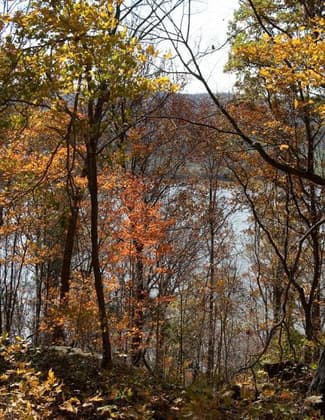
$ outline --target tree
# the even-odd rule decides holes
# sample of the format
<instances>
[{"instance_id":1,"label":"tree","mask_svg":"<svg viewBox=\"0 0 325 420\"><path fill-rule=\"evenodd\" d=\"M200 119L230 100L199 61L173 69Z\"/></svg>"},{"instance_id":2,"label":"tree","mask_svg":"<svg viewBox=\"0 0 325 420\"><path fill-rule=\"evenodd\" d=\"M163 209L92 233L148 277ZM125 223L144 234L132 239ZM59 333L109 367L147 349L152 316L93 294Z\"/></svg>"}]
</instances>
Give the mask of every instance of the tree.
<instances>
[{"instance_id":1,"label":"tree","mask_svg":"<svg viewBox=\"0 0 325 420\"><path fill-rule=\"evenodd\" d=\"M57 134L48 127L49 121L60 128L60 121L56 120L54 114L38 112L34 109L23 114L22 110L11 113L6 126L1 128L1 135L6 137L6 141L1 144L1 168L2 182L1 201L3 205L2 236L3 245L2 266L4 273L2 287L3 294L2 307L7 314L3 320L7 327L3 329L10 333L17 333L18 324L20 333L28 328L28 323L26 319L17 319L18 309L22 315L27 309L28 300L35 299L35 322L34 326L37 331L40 324L41 312L44 306L42 300L44 288L52 287L58 282L60 254L61 249L60 222L63 216L66 198L62 185L64 169L64 159L65 149L59 141ZM38 331L35 335L35 343L38 338ZM10 276L11 280L7 283Z\"/></svg>"},{"instance_id":2,"label":"tree","mask_svg":"<svg viewBox=\"0 0 325 420\"><path fill-rule=\"evenodd\" d=\"M165 76L149 77L144 74L145 65L157 54L151 45L144 47L134 38L128 38L126 31L122 29L119 19L121 2L80 2L66 1L62 3L58 2L33 2L27 13L17 12L12 19L15 37L24 45L19 51L19 62L13 72L12 78L18 85L16 96L10 97L9 102L22 102L54 109L69 118L69 128L66 134L68 149L73 151L77 144L83 147L82 155L87 178L91 212L90 218L92 251L92 267L98 304L103 346L103 366L110 367L112 363L107 314L100 263L98 232L99 199L98 184L99 156L115 138L120 136L130 125L134 124L134 115L127 113L125 121L114 120L112 112L119 102L121 97L131 100L172 89L172 84ZM67 254L71 254L71 245ZM6 47L10 47L9 40Z\"/></svg>"},{"instance_id":3,"label":"tree","mask_svg":"<svg viewBox=\"0 0 325 420\"><path fill-rule=\"evenodd\" d=\"M242 190L243 197L251 211L254 227L248 230L254 234L254 240L250 246L254 253L254 267L256 271L256 291L264 303L266 320L265 319L266 344L273 335L277 327L285 328L289 344L292 348L291 342L290 331L296 329L298 320L293 317L293 313L300 312L292 300L295 295L300 302L306 338L310 343L318 342L320 334L320 322L317 308L319 304L319 297L318 290L321 284L322 248L321 238L316 228L313 235L304 235L304 231L309 230L314 224L314 213L310 207L315 207L319 215L321 208L321 197L310 196L310 192L296 183L292 179L274 171L265 173L265 168L256 162L256 156L247 154L244 160L242 152L237 160L233 159L229 164ZM311 357L317 358L317 353L312 355L307 346L305 357L307 363ZM273 303L273 319L269 320L271 306L269 300Z\"/></svg>"},{"instance_id":4,"label":"tree","mask_svg":"<svg viewBox=\"0 0 325 420\"><path fill-rule=\"evenodd\" d=\"M295 143L285 144L282 148L294 149L293 155L279 156L274 152L284 143L274 143L274 139L269 139L267 132L247 133L244 121L239 120L214 93L206 80L200 67L200 59L203 53L197 52L191 47L188 28L184 31L175 22L171 22L172 30L168 32L170 42L187 73L201 81L214 104L221 112L229 123L229 130L248 147L256 150L266 163L284 172L310 181L319 186L325 186L325 180L316 163L316 156L321 138L320 126L324 116L323 106L318 98L323 88L323 79L321 71L322 51L324 43L322 36L322 2L313 2L308 7L306 2L296 2L288 5L287 2L271 2L266 10L264 2L243 1L235 17L234 28L231 33L233 57L229 64L229 69L238 69L244 77L243 91L249 92L252 87L252 81L256 94L255 99L268 105L270 112L279 125L284 120L291 121L293 116L303 127L304 135L299 140L299 154ZM290 107L284 106L286 98L290 98ZM212 52L208 50L204 53Z\"/></svg>"}]
</instances>

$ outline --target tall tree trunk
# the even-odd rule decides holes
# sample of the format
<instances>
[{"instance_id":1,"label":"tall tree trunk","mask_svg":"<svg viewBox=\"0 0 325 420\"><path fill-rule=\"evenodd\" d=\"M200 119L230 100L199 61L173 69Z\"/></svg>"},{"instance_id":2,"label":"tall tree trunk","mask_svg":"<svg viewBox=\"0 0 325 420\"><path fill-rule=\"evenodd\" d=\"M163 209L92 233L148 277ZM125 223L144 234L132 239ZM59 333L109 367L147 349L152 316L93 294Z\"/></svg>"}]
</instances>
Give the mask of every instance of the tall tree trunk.
<instances>
[{"instance_id":1,"label":"tall tree trunk","mask_svg":"<svg viewBox=\"0 0 325 420\"><path fill-rule=\"evenodd\" d=\"M90 196L91 206L91 243L92 247L91 254L92 267L94 275L95 287L97 299L102 340L102 368L112 369L112 359L110 337L105 302L104 289L101 270L100 269L99 253L98 230L98 187L97 170L96 147L96 139L91 138L87 144L87 170L88 188Z\"/></svg>"},{"instance_id":2,"label":"tall tree trunk","mask_svg":"<svg viewBox=\"0 0 325 420\"><path fill-rule=\"evenodd\" d=\"M313 332L314 340L319 343L322 328L321 323L321 310L320 306L321 298L320 286L321 282L323 261L322 256L322 241L320 231L320 227L319 227L311 231L311 240L313 251L313 277L310 295L310 300L312 305L311 312L313 327ZM310 211L312 216L311 221L313 226L321 219L321 215L317 209L317 195L315 186L311 185L310 189L311 199ZM316 347L314 353L314 361L318 360L320 353L320 349Z\"/></svg>"},{"instance_id":3,"label":"tall tree trunk","mask_svg":"<svg viewBox=\"0 0 325 420\"><path fill-rule=\"evenodd\" d=\"M320 237L319 226L310 232L311 243L312 245L313 265L312 263L313 273L310 292L307 304L303 305L303 308L305 312L306 336L307 339L314 342L319 343L319 340L321 331L320 308L320 287L322 268L321 235ZM314 185L310 185L310 205L309 209L311 216L310 226L316 225L319 220L320 216L318 213L316 204L317 202L316 190ZM315 362L319 357L319 348L306 348L307 358L306 363Z\"/></svg>"},{"instance_id":4,"label":"tall tree trunk","mask_svg":"<svg viewBox=\"0 0 325 420\"><path fill-rule=\"evenodd\" d=\"M3 280L1 277L0 290L0 335L4 334L3 333L3 283L2 285ZM4 207L2 206L0 206L0 226L3 226L4 222ZM1 264L0 267L0 274L2 270L1 269Z\"/></svg>"},{"instance_id":5,"label":"tall tree trunk","mask_svg":"<svg viewBox=\"0 0 325 420\"><path fill-rule=\"evenodd\" d=\"M215 295L215 213L215 206L216 192L212 185L210 180L209 195L209 227L210 239L209 260L209 275L208 318L208 343L207 366L207 377L210 384L213 382L214 369L215 349L215 331L216 329L214 305Z\"/></svg>"},{"instance_id":6,"label":"tall tree trunk","mask_svg":"<svg viewBox=\"0 0 325 420\"><path fill-rule=\"evenodd\" d=\"M3 333L3 317L2 310L3 312L2 305L2 299L3 301L2 294L3 294L2 289L2 284L0 287L0 335L4 334Z\"/></svg>"},{"instance_id":7,"label":"tall tree trunk","mask_svg":"<svg viewBox=\"0 0 325 420\"><path fill-rule=\"evenodd\" d=\"M324 400L325 392L325 350L323 347L319 361L318 366L313 379L310 386L309 392L313 394L322 395Z\"/></svg>"},{"instance_id":8,"label":"tall tree trunk","mask_svg":"<svg viewBox=\"0 0 325 420\"><path fill-rule=\"evenodd\" d=\"M273 320L274 324L276 324L281 321L282 315L282 301L284 289L283 284L283 279L285 275L283 267L281 262L279 261L277 264L275 281L273 285L273 293L272 297L273 311Z\"/></svg>"},{"instance_id":9,"label":"tall tree trunk","mask_svg":"<svg viewBox=\"0 0 325 420\"><path fill-rule=\"evenodd\" d=\"M40 263L42 264L38 264L35 266L36 278L36 298L35 311L34 332L33 344L36 348L39 344L39 333L41 318L42 300L42 296L44 276L44 263Z\"/></svg>"},{"instance_id":10,"label":"tall tree trunk","mask_svg":"<svg viewBox=\"0 0 325 420\"><path fill-rule=\"evenodd\" d=\"M159 300L160 296L160 292L157 297L156 320L156 327L155 332L156 336L155 361L155 372L158 377L162 378L163 376L163 360L162 354L163 356L164 339L164 335L162 323L163 321L163 311L161 311L161 305L162 305Z\"/></svg>"},{"instance_id":11,"label":"tall tree trunk","mask_svg":"<svg viewBox=\"0 0 325 420\"><path fill-rule=\"evenodd\" d=\"M70 211L71 211L69 221L65 242L63 258L61 274L60 296L60 300L63 301L66 297L69 292L70 288L70 284L71 264L73 252L74 242L76 235L81 196L77 193L73 198L73 202Z\"/></svg>"},{"instance_id":12,"label":"tall tree trunk","mask_svg":"<svg viewBox=\"0 0 325 420\"><path fill-rule=\"evenodd\" d=\"M140 365L143 361L144 354L143 343L144 315L144 311L146 292L144 285L144 269L142 257L143 248L142 244L135 240L134 242L136 250L135 278L135 292L134 296L135 300L134 326L136 330L133 335L132 340L132 363L135 365Z\"/></svg>"},{"instance_id":13,"label":"tall tree trunk","mask_svg":"<svg viewBox=\"0 0 325 420\"><path fill-rule=\"evenodd\" d=\"M304 309L305 315L304 313L305 319L305 331L306 339L311 342L314 340L314 331L312 317L312 313L311 306L309 303ZM304 358L304 362L307 364L311 363L313 360L313 349L309 346L305 346Z\"/></svg>"},{"instance_id":14,"label":"tall tree trunk","mask_svg":"<svg viewBox=\"0 0 325 420\"><path fill-rule=\"evenodd\" d=\"M207 372L208 382L212 384L213 378L214 367L215 345L215 334L214 293L215 286L214 281L215 274L214 273L214 263L215 265L214 256L214 227L211 221L210 232L210 260L209 269L210 273L209 284L209 291L208 326L208 343Z\"/></svg>"},{"instance_id":15,"label":"tall tree trunk","mask_svg":"<svg viewBox=\"0 0 325 420\"><path fill-rule=\"evenodd\" d=\"M318 344L321 334L322 330L321 313L321 309L320 305L321 301L321 295L320 286L319 284L317 290L316 294L315 299L312 305L312 317L314 329L314 335L317 342ZM320 349L318 345L317 345L314 350L314 360L318 360L320 355Z\"/></svg>"},{"instance_id":16,"label":"tall tree trunk","mask_svg":"<svg viewBox=\"0 0 325 420\"><path fill-rule=\"evenodd\" d=\"M60 307L62 310L64 306L68 305L68 295L70 287L71 264L73 253L74 242L76 234L78 217L81 197L79 193L76 193L72 200L72 204L70 208L70 214L64 247L63 259L62 264L61 271L60 294ZM64 324L59 324L55 326L53 334L53 343L65 343Z\"/></svg>"},{"instance_id":17,"label":"tall tree trunk","mask_svg":"<svg viewBox=\"0 0 325 420\"><path fill-rule=\"evenodd\" d=\"M181 292L180 297L180 316L179 337L179 346L178 365L179 377L181 381L181 382L183 386L185 382L184 371L184 306L183 295Z\"/></svg>"}]
</instances>

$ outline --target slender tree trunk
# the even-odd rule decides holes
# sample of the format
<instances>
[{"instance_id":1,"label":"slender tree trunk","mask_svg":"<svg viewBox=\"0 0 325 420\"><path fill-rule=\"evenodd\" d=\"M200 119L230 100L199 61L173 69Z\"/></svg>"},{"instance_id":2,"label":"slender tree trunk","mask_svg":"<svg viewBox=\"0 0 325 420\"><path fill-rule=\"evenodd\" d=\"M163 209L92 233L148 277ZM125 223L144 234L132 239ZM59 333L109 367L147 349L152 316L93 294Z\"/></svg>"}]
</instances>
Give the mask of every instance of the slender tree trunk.
<instances>
[{"instance_id":1,"label":"slender tree trunk","mask_svg":"<svg viewBox=\"0 0 325 420\"><path fill-rule=\"evenodd\" d=\"M311 305L308 304L307 307L304 308L305 314L304 313L305 319L305 331L306 339L311 342L313 341L314 337L314 330L313 325L312 314ZM304 360L307 365L313 361L313 349L309 346L305 346L305 349Z\"/></svg>"},{"instance_id":2,"label":"slender tree trunk","mask_svg":"<svg viewBox=\"0 0 325 420\"><path fill-rule=\"evenodd\" d=\"M319 336L321 331L320 308L320 287L322 267L321 247L320 242L319 227L310 233L313 257L313 276L311 284L311 288L308 300L305 304L302 305L305 313L305 331L307 340L319 343ZM315 187L311 184L310 189L310 206L309 210L311 215L311 226L315 225L319 221L319 216L316 205L317 200ZM316 362L319 357L319 348L306 348L305 357L305 363Z\"/></svg>"},{"instance_id":3,"label":"slender tree trunk","mask_svg":"<svg viewBox=\"0 0 325 420\"><path fill-rule=\"evenodd\" d=\"M74 242L76 234L78 217L80 205L80 201L81 197L77 194L73 197L73 202L70 210L70 214L64 247L63 259L62 264L61 271L60 294L60 308L63 309L63 306L68 306L68 296L70 287L71 264L73 253ZM64 324L59 324L55 326L53 334L53 343L65 343Z\"/></svg>"},{"instance_id":4,"label":"slender tree trunk","mask_svg":"<svg viewBox=\"0 0 325 420\"><path fill-rule=\"evenodd\" d=\"M80 198L77 194L73 200L73 204L70 211L71 211L65 242L63 258L61 274L60 299L62 302L66 297L69 292L70 288L70 284L71 264L73 253L74 241L76 236L77 226L80 204Z\"/></svg>"},{"instance_id":5,"label":"slender tree trunk","mask_svg":"<svg viewBox=\"0 0 325 420\"><path fill-rule=\"evenodd\" d=\"M161 309L162 304L160 303L159 299L161 295L160 296L160 292L157 298L156 319L156 332L155 330L156 338L155 365L155 369L156 375L160 378L162 378L164 373L163 370L163 359L164 337L164 328L162 322L163 324L163 313L164 313Z\"/></svg>"},{"instance_id":6,"label":"slender tree trunk","mask_svg":"<svg viewBox=\"0 0 325 420\"><path fill-rule=\"evenodd\" d=\"M2 317L3 319L2 310L2 286L1 284L0 295L0 335L4 334L3 333L3 321Z\"/></svg>"},{"instance_id":7,"label":"slender tree trunk","mask_svg":"<svg viewBox=\"0 0 325 420\"><path fill-rule=\"evenodd\" d=\"M319 284L317 290L316 294L315 299L312 306L312 316L314 332L315 339L319 342L319 340L321 333L322 329L321 316L321 307L320 309L321 295L320 286ZM318 360L320 355L320 350L319 346L316 346L314 350L314 360Z\"/></svg>"},{"instance_id":8,"label":"slender tree trunk","mask_svg":"<svg viewBox=\"0 0 325 420\"><path fill-rule=\"evenodd\" d=\"M146 291L144 287L144 268L142 259L143 245L139 243L135 239L136 256L135 279L135 305L134 322L134 326L136 330L132 338L132 361L133 365L140 365L143 360L144 355L143 342L144 316L144 309L145 303Z\"/></svg>"},{"instance_id":9,"label":"slender tree trunk","mask_svg":"<svg viewBox=\"0 0 325 420\"><path fill-rule=\"evenodd\" d=\"M323 348L318 364L318 366L313 379L310 386L309 392L312 394L322 395L324 399L325 393L325 349Z\"/></svg>"},{"instance_id":10,"label":"slender tree trunk","mask_svg":"<svg viewBox=\"0 0 325 420\"><path fill-rule=\"evenodd\" d=\"M42 302L42 294L44 275L44 263L40 263L42 264L37 264L35 268L36 274L36 299L35 312L34 333L34 338L33 342L34 346L38 346L39 344L39 332L41 316Z\"/></svg>"},{"instance_id":11,"label":"slender tree trunk","mask_svg":"<svg viewBox=\"0 0 325 420\"><path fill-rule=\"evenodd\" d=\"M87 144L87 170L88 188L90 196L91 206L91 237L92 253L91 257L96 291L102 340L102 367L108 369L112 368L112 359L110 337L105 302L104 289L101 270L100 269L99 253L98 230L98 187L97 170L96 147L96 140L91 138Z\"/></svg>"},{"instance_id":12,"label":"slender tree trunk","mask_svg":"<svg viewBox=\"0 0 325 420\"><path fill-rule=\"evenodd\" d=\"M14 289L16 270L14 259L12 258L10 262L9 274L9 283L7 287L8 291L7 296L6 315L5 330L6 333L10 334L12 326L12 314L15 308L14 307ZM12 255L16 255L17 240L18 240L17 234L15 232L12 248Z\"/></svg>"},{"instance_id":13,"label":"slender tree trunk","mask_svg":"<svg viewBox=\"0 0 325 420\"><path fill-rule=\"evenodd\" d=\"M207 372L208 382L212 384L213 378L214 367L215 345L215 328L214 305L214 245L214 237L213 226L211 229L211 235L210 264L210 268L209 291L209 307L208 312L209 310L208 329L208 351L207 368Z\"/></svg>"},{"instance_id":14,"label":"slender tree trunk","mask_svg":"<svg viewBox=\"0 0 325 420\"><path fill-rule=\"evenodd\" d=\"M320 226L311 232L311 241L313 249L313 276L310 300L312 303L311 314L313 326L313 334L315 342L319 342L322 327L321 326L321 311L320 304L321 294L320 289L322 270L323 259L322 258L322 241L320 233ZM317 196L315 186L311 184L311 204L310 209L312 216L312 225L316 224L321 216L317 209ZM314 353L314 361L318 360L320 353L320 349L316 347Z\"/></svg>"},{"instance_id":15,"label":"slender tree trunk","mask_svg":"<svg viewBox=\"0 0 325 420\"><path fill-rule=\"evenodd\" d=\"M183 332L184 326L184 307L183 296L181 292L180 297L180 322L179 343L179 350L178 365L179 374L182 385L184 385L184 379L185 381L184 374L184 342L183 344L184 338L184 330Z\"/></svg>"},{"instance_id":16,"label":"slender tree trunk","mask_svg":"<svg viewBox=\"0 0 325 420\"><path fill-rule=\"evenodd\" d=\"M274 324L278 323L280 320L282 316L282 300L284 288L283 285L283 279L285 275L281 262L278 262L276 270L276 276L275 281L273 285L273 294L272 298L273 308L273 320Z\"/></svg>"},{"instance_id":17,"label":"slender tree trunk","mask_svg":"<svg viewBox=\"0 0 325 420\"><path fill-rule=\"evenodd\" d=\"M215 233L214 212L215 208L214 204L215 196L215 192L210 184L209 193L209 228L210 232L209 269L209 281L208 324L208 341L207 374L208 382L211 384L213 381L214 368L215 350L215 313L214 309L215 289Z\"/></svg>"},{"instance_id":18,"label":"slender tree trunk","mask_svg":"<svg viewBox=\"0 0 325 420\"><path fill-rule=\"evenodd\" d=\"M3 280L1 277L0 290L0 335L4 334L3 333L3 312L2 314L3 308L3 287L2 280ZM3 226L4 222L4 207L2 206L0 206L0 226ZM2 272L1 268L2 268L0 264L0 274Z\"/></svg>"}]
</instances>

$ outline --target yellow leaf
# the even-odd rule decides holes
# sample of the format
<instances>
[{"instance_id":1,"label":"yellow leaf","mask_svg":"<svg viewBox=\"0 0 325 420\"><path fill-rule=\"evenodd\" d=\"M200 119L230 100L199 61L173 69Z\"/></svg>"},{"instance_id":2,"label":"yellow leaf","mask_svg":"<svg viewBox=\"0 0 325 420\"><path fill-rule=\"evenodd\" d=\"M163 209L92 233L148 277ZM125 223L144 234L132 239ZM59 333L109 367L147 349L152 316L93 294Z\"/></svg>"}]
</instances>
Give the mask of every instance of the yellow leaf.
<instances>
[{"instance_id":1,"label":"yellow leaf","mask_svg":"<svg viewBox=\"0 0 325 420\"><path fill-rule=\"evenodd\" d=\"M66 401L62 404L59 406L60 410L67 411L76 414L78 413L78 408L73 406L69 400L67 401Z\"/></svg>"},{"instance_id":2,"label":"yellow leaf","mask_svg":"<svg viewBox=\"0 0 325 420\"><path fill-rule=\"evenodd\" d=\"M98 402L103 401L103 399L100 395L96 395L88 399L89 402Z\"/></svg>"},{"instance_id":3,"label":"yellow leaf","mask_svg":"<svg viewBox=\"0 0 325 420\"><path fill-rule=\"evenodd\" d=\"M165 53L163 57L165 60L169 60L173 57L171 52L170 51L166 53Z\"/></svg>"},{"instance_id":4,"label":"yellow leaf","mask_svg":"<svg viewBox=\"0 0 325 420\"><path fill-rule=\"evenodd\" d=\"M111 414L112 407L108 405L105 406L97 408L98 409L96 410L102 414L109 414L107 413Z\"/></svg>"},{"instance_id":5,"label":"yellow leaf","mask_svg":"<svg viewBox=\"0 0 325 420\"><path fill-rule=\"evenodd\" d=\"M155 47L154 49L153 45L149 45L146 50L146 53L149 55L154 55L155 53Z\"/></svg>"},{"instance_id":6,"label":"yellow leaf","mask_svg":"<svg viewBox=\"0 0 325 420\"><path fill-rule=\"evenodd\" d=\"M51 368L48 372L48 381L51 383L55 382L55 375L52 369Z\"/></svg>"},{"instance_id":7,"label":"yellow leaf","mask_svg":"<svg viewBox=\"0 0 325 420\"><path fill-rule=\"evenodd\" d=\"M281 151L285 151L289 149L289 145L285 144L281 144L279 147Z\"/></svg>"}]
</instances>

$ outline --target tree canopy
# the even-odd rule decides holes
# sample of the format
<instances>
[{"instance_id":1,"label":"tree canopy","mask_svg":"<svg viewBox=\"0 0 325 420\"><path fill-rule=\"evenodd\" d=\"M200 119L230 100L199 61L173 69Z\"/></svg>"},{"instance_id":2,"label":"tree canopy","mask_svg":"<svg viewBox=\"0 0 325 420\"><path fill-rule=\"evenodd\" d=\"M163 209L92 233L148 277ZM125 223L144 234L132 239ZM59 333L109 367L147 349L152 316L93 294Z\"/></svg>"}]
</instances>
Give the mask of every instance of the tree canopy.
<instances>
[{"instance_id":1,"label":"tree canopy","mask_svg":"<svg viewBox=\"0 0 325 420\"><path fill-rule=\"evenodd\" d=\"M241 0L228 29L230 49L226 70L237 74L233 94L214 92L202 70L201 59L216 49L202 51L193 44L191 0L83 0L1 1L0 34L0 319L0 415L18 418L71 418L187 418L224 418L225 414L238 418L314 418L324 412L324 356L323 346L324 256L324 31L323 2L316 0ZM206 94L183 94L186 76L200 80ZM308 385L314 395L307 398Z\"/></svg>"}]
</instances>

